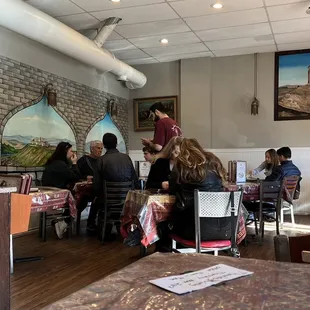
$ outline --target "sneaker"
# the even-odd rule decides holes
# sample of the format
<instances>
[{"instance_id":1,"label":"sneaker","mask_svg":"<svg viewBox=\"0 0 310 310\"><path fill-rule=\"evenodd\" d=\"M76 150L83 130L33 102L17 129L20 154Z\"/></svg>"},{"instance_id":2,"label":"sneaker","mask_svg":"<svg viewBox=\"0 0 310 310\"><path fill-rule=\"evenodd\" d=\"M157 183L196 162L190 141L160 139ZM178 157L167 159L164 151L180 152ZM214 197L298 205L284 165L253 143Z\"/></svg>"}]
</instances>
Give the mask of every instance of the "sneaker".
<instances>
[{"instance_id":1,"label":"sneaker","mask_svg":"<svg viewBox=\"0 0 310 310\"><path fill-rule=\"evenodd\" d=\"M59 221L55 223L55 230L58 238L61 239L63 238L63 234L67 231L68 225L65 221Z\"/></svg>"}]
</instances>

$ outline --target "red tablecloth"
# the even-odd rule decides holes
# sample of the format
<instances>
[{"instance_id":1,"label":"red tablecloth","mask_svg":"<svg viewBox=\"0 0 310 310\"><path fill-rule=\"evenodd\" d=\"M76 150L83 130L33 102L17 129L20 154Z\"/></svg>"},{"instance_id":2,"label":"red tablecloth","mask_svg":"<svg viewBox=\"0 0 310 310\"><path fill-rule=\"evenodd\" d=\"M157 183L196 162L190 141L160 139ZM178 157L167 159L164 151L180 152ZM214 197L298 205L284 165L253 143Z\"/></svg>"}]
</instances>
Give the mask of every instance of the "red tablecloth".
<instances>
[{"instance_id":1,"label":"red tablecloth","mask_svg":"<svg viewBox=\"0 0 310 310\"><path fill-rule=\"evenodd\" d=\"M45 212L50 210L54 210L58 209L63 208L67 205L69 206L71 216L74 218L76 217L76 204L74 199L70 191L65 189L61 189L48 187L40 187L38 192L35 192L28 194L32 196L32 204L31 211L32 213L41 212Z\"/></svg>"},{"instance_id":2,"label":"red tablecloth","mask_svg":"<svg viewBox=\"0 0 310 310\"><path fill-rule=\"evenodd\" d=\"M136 225L140 229L142 236L141 243L146 247L154 243L159 240L157 229L157 224L167 220L170 218L173 206L175 202L175 196L171 196L167 194L153 194L147 191L129 191L127 195L121 219L121 232L123 237L127 238L132 227ZM241 216L244 209L241 209L239 219L239 227L237 237L237 245L246 237L246 232L244 216Z\"/></svg>"},{"instance_id":3,"label":"red tablecloth","mask_svg":"<svg viewBox=\"0 0 310 310\"><path fill-rule=\"evenodd\" d=\"M229 184L225 187L229 190L236 190L241 187L243 188L243 201L254 201L259 200L260 186L260 185L261 184L252 182L254 183L248 182L250 183L238 184L239 185L233 184Z\"/></svg>"},{"instance_id":4,"label":"red tablecloth","mask_svg":"<svg viewBox=\"0 0 310 310\"><path fill-rule=\"evenodd\" d=\"M86 196L90 197L91 196L93 195L93 182L83 181L75 184L73 191L74 195L74 198L76 202L76 204L78 207L82 199Z\"/></svg>"}]
</instances>

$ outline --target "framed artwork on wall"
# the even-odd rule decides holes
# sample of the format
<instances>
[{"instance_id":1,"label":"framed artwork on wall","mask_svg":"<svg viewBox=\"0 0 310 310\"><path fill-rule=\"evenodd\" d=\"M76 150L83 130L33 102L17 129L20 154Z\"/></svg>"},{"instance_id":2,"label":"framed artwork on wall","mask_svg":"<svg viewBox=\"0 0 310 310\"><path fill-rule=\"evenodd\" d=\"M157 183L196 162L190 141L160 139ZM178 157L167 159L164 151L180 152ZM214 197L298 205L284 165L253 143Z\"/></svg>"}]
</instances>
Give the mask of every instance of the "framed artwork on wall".
<instances>
[{"instance_id":1,"label":"framed artwork on wall","mask_svg":"<svg viewBox=\"0 0 310 310\"><path fill-rule=\"evenodd\" d=\"M274 121L293 120L299 120L310 119L310 50L297 50L299 51L280 52L275 54L275 87L274 110Z\"/></svg>"},{"instance_id":2,"label":"framed artwork on wall","mask_svg":"<svg viewBox=\"0 0 310 310\"><path fill-rule=\"evenodd\" d=\"M153 119L149 117L150 113L149 112L150 107L156 102L161 102L165 106L166 112L171 118L177 120L178 114L178 96L169 96L165 97L143 98L133 100L134 112L134 131L154 131L154 124Z\"/></svg>"}]
</instances>

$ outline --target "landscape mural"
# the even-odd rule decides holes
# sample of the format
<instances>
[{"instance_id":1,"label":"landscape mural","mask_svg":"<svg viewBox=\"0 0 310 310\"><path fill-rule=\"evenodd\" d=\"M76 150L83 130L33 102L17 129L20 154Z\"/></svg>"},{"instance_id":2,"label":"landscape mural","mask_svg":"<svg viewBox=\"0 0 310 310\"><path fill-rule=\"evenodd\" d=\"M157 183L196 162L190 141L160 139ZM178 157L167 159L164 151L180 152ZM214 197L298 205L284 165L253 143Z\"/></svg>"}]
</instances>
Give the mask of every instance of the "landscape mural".
<instances>
[{"instance_id":1,"label":"landscape mural","mask_svg":"<svg viewBox=\"0 0 310 310\"><path fill-rule=\"evenodd\" d=\"M109 113L107 113L104 118L95 124L90 131L87 136L85 146L85 153L88 154L90 153L90 142L93 141L97 140L102 141L102 138L105 133L112 133L116 135L118 143L117 147L120 152L125 153L126 153L126 145L123 137L121 133L112 120Z\"/></svg>"},{"instance_id":2,"label":"landscape mural","mask_svg":"<svg viewBox=\"0 0 310 310\"><path fill-rule=\"evenodd\" d=\"M310 119L310 50L305 50L301 51L287 52L276 53L275 92L275 120L291 120Z\"/></svg>"},{"instance_id":3,"label":"landscape mural","mask_svg":"<svg viewBox=\"0 0 310 310\"><path fill-rule=\"evenodd\" d=\"M68 142L73 145L73 150L76 150L76 143L73 131L70 127L57 113L53 108L48 105L45 97L40 102L17 113L6 123L3 134L1 144L1 166L7 166L30 167L37 167L44 166L47 160L54 151L58 143L62 141Z\"/></svg>"}]
</instances>

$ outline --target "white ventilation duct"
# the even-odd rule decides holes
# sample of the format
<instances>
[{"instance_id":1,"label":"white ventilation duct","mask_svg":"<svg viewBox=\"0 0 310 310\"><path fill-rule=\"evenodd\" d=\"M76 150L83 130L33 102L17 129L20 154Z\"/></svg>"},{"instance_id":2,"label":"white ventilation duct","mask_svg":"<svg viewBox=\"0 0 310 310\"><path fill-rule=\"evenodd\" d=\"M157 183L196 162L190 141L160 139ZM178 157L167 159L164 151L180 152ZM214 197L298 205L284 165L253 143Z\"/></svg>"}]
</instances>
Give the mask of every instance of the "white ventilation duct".
<instances>
[{"instance_id":1,"label":"white ventilation duct","mask_svg":"<svg viewBox=\"0 0 310 310\"><path fill-rule=\"evenodd\" d=\"M103 24L94 40L94 43L100 48L102 47L104 43L115 28L117 25L122 19L120 18L115 17L111 17L105 20L104 20Z\"/></svg>"},{"instance_id":2,"label":"white ventilation duct","mask_svg":"<svg viewBox=\"0 0 310 310\"><path fill-rule=\"evenodd\" d=\"M95 43L76 31L48 15L20 0L0 0L0 25L43 44L51 48L63 53L84 63L94 67L104 72L108 71L116 75L118 79L126 82L126 86L131 89L140 88L144 86L146 82L145 75L119 60L112 57L111 54L99 47ZM101 41L105 38L103 34Z\"/></svg>"}]
</instances>

